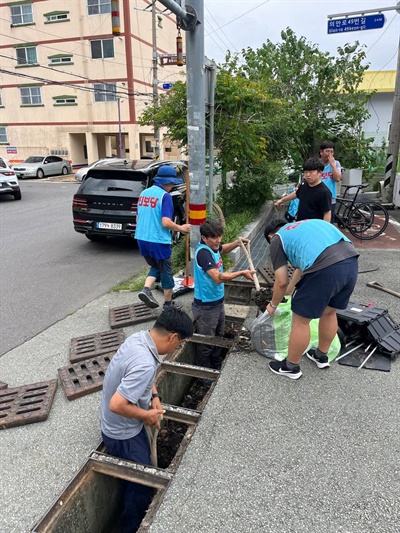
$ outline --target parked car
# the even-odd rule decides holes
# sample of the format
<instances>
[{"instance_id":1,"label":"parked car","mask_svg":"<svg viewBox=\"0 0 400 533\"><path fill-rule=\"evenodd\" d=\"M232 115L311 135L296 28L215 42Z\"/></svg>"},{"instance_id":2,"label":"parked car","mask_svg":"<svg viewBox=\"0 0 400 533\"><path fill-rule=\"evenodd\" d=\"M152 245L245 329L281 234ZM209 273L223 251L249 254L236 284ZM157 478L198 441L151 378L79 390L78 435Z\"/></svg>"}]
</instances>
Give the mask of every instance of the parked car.
<instances>
[{"instance_id":1,"label":"parked car","mask_svg":"<svg viewBox=\"0 0 400 533\"><path fill-rule=\"evenodd\" d=\"M187 167L182 161L146 161L140 160L133 163L136 168L127 168L123 165L117 165L96 167L89 170L85 179L81 184L73 198L72 208L74 229L79 233L83 233L90 241L104 241L108 236L119 237L123 236L134 237L136 226L137 203L140 193L145 189L153 185L153 179L161 165L170 165L176 168L177 174L183 181L180 185L174 186L171 192L174 206L174 214L173 221L177 224L182 224L186 218L185 206L186 194L186 187L185 178ZM180 232L174 232L172 241L176 242L180 237Z\"/></svg>"},{"instance_id":2,"label":"parked car","mask_svg":"<svg viewBox=\"0 0 400 533\"><path fill-rule=\"evenodd\" d=\"M123 164L126 166L131 166L132 160L125 158L121 158L110 156L111 157L102 158L97 160L90 164L75 171L75 179L79 182L83 181L86 176L88 171L93 168L100 166L118 164Z\"/></svg>"},{"instance_id":3,"label":"parked car","mask_svg":"<svg viewBox=\"0 0 400 533\"><path fill-rule=\"evenodd\" d=\"M59 175L66 175L72 173L72 168L69 161L53 155L37 155L28 157L24 162L12 166L12 168L15 172L18 178L43 178L44 176Z\"/></svg>"},{"instance_id":4,"label":"parked car","mask_svg":"<svg viewBox=\"0 0 400 533\"><path fill-rule=\"evenodd\" d=\"M13 195L15 200L19 200L22 198L19 183L16 175L6 160L0 157L0 194L6 194Z\"/></svg>"}]
</instances>

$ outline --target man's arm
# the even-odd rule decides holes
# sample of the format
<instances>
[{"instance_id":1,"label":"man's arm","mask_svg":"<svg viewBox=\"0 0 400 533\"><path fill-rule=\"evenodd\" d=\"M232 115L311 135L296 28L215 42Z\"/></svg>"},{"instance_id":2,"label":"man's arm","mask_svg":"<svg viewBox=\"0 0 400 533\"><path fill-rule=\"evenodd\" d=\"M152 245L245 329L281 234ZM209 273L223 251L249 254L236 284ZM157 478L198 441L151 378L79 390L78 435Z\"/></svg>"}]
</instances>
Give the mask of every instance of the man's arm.
<instances>
[{"instance_id":1,"label":"man's arm","mask_svg":"<svg viewBox=\"0 0 400 533\"><path fill-rule=\"evenodd\" d=\"M227 254L229 253L240 245L239 240L237 240L230 243L223 244L221 248L221 253L223 254ZM250 243L250 240L246 238L242 238L243 243L245 246Z\"/></svg>"},{"instance_id":2,"label":"man's arm","mask_svg":"<svg viewBox=\"0 0 400 533\"><path fill-rule=\"evenodd\" d=\"M330 154L329 157L329 163L331 164L332 170L332 177L335 182L339 182L341 179L341 171L340 162L339 165L339 169L336 165L337 162L335 161L334 156Z\"/></svg>"},{"instance_id":3,"label":"man's arm","mask_svg":"<svg viewBox=\"0 0 400 533\"><path fill-rule=\"evenodd\" d=\"M331 216L332 214L330 209L329 211L325 212L323 216L323 220L329 222L331 222Z\"/></svg>"},{"instance_id":4,"label":"man's arm","mask_svg":"<svg viewBox=\"0 0 400 533\"><path fill-rule=\"evenodd\" d=\"M250 281L254 281L253 276L256 272L256 270L244 270L233 272L221 272L216 268L212 268L206 271L206 272L213 280L216 284L220 284L225 282L230 281L238 277L243 276Z\"/></svg>"},{"instance_id":5,"label":"man's arm","mask_svg":"<svg viewBox=\"0 0 400 533\"><path fill-rule=\"evenodd\" d=\"M273 293L270 304L267 305L268 314L273 315L276 309L281 301L285 295L287 291L289 278L288 277L288 272L287 265L283 265L275 271L275 280L273 288Z\"/></svg>"},{"instance_id":6,"label":"man's arm","mask_svg":"<svg viewBox=\"0 0 400 533\"><path fill-rule=\"evenodd\" d=\"M116 391L112 397L109 404L110 411L126 418L137 418L143 421L144 424L148 426L155 426L160 430L160 421L164 412L166 412L162 409L153 409L145 410L130 402L119 393Z\"/></svg>"},{"instance_id":7,"label":"man's arm","mask_svg":"<svg viewBox=\"0 0 400 533\"><path fill-rule=\"evenodd\" d=\"M276 207L278 207L284 203L291 201L297 198L296 191L296 190L291 193L278 200L277 201L275 204Z\"/></svg>"},{"instance_id":8,"label":"man's arm","mask_svg":"<svg viewBox=\"0 0 400 533\"><path fill-rule=\"evenodd\" d=\"M184 233L189 233L191 228L191 224L187 224L179 225L173 222L170 218L166 217L162 217L162 223L163 227L172 231L180 231Z\"/></svg>"}]
</instances>

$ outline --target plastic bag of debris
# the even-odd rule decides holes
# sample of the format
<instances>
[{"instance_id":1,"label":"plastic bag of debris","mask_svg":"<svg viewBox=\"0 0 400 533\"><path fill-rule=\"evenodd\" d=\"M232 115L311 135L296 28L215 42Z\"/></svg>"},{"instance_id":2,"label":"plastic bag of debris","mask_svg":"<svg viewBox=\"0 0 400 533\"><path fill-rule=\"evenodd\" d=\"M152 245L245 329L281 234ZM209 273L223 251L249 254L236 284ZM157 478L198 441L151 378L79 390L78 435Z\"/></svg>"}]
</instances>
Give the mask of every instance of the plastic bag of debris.
<instances>
[{"instance_id":1,"label":"plastic bag of debris","mask_svg":"<svg viewBox=\"0 0 400 533\"><path fill-rule=\"evenodd\" d=\"M287 357L288 349L288 341L291 329L292 321L292 313L290 307L290 299L286 299L288 301L280 303L273 316L269 315L267 310L254 320L251 330L251 341L252 349L255 350L265 357L281 361Z\"/></svg>"},{"instance_id":2,"label":"plastic bag of debris","mask_svg":"<svg viewBox=\"0 0 400 533\"><path fill-rule=\"evenodd\" d=\"M265 357L281 361L287 357L288 353L288 345L292 322L291 297L285 296L287 301L280 303L273 316L269 315L267 310L255 320L251 329L251 341L252 349L255 350ZM318 347L318 333L319 319L313 319L310 323L310 343L306 350ZM341 346L338 335L335 335L328 352L328 358L330 362L339 354Z\"/></svg>"}]
</instances>

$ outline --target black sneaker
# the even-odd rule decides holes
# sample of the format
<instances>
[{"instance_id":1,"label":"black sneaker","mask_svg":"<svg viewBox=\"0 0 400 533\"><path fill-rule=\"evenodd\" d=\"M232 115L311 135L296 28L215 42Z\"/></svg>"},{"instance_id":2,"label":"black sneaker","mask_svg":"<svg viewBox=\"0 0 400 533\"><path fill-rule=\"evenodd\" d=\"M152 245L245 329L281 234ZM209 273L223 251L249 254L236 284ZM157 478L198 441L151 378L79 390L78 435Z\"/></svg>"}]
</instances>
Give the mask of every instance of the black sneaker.
<instances>
[{"instance_id":1,"label":"black sneaker","mask_svg":"<svg viewBox=\"0 0 400 533\"><path fill-rule=\"evenodd\" d=\"M152 294L151 290L146 287L142 289L138 295L138 297L146 306L150 308L154 308L159 307L159 304Z\"/></svg>"},{"instance_id":2,"label":"black sneaker","mask_svg":"<svg viewBox=\"0 0 400 533\"><path fill-rule=\"evenodd\" d=\"M294 380L299 379L302 375L302 373L299 365L294 365L291 370L287 369L286 360L281 361L283 362L277 361L272 361L269 363L269 367L272 372L278 375L284 376Z\"/></svg>"},{"instance_id":3,"label":"black sneaker","mask_svg":"<svg viewBox=\"0 0 400 533\"><path fill-rule=\"evenodd\" d=\"M307 357L315 363L320 369L325 368L330 366L330 364L327 355L325 355L318 357L316 354L316 350L313 349L306 352Z\"/></svg>"},{"instance_id":4,"label":"black sneaker","mask_svg":"<svg viewBox=\"0 0 400 533\"><path fill-rule=\"evenodd\" d=\"M163 306L163 309L167 309L172 306L173 307L176 309L182 309L183 305L182 303L174 301L170 301L172 302L167 304L166 301Z\"/></svg>"}]
</instances>

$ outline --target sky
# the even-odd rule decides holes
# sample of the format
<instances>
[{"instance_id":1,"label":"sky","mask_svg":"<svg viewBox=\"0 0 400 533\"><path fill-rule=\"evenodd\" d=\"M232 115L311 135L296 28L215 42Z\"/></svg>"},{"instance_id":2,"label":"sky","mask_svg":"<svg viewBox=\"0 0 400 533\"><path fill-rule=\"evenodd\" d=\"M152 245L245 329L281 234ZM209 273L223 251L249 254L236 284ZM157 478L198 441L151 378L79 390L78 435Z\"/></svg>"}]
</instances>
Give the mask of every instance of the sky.
<instances>
[{"instance_id":1,"label":"sky","mask_svg":"<svg viewBox=\"0 0 400 533\"><path fill-rule=\"evenodd\" d=\"M340 14L368 9L396 6L396 0L324 0L311 1L295 0L204 0L205 28L205 56L218 62L222 62L227 49L238 53L244 48L258 48L268 39L275 44L281 41L280 32L288 27L294 31L297 37L303 36L310 42L319 46L320 50L330 52L333 56L339 46L357 41L366 46L366 63L370 63L369 70L396 70L400 27L400 15L395 10L384 12L386 20L382 29L356 31L338 34L327 34L328 15Z\"/></svg>"}]
</instances>

